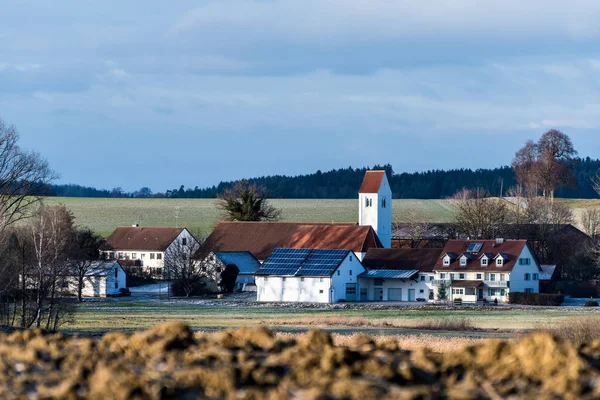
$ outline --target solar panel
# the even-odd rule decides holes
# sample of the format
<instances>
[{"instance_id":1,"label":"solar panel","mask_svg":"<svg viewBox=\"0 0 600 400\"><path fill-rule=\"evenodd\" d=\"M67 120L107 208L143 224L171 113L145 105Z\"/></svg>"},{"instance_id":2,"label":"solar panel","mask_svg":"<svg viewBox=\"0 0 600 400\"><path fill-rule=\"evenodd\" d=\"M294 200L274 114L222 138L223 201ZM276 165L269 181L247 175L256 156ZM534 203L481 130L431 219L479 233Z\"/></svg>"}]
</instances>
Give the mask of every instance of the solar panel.
<instances>
[{"instance_id":1,"label":"solar panel","mask_svg":"<svg viewBox=\"0 0 600 400\"><path fill-rule=\"evenodd\" d=\"M348 250L323 250L315 249L310 254L297 272L297 275L318 276L327 276L331 275L336 267L341 263L348 253Z\"/></svg>"},{"instance_id":2,"label":"solar panel","mask_svg":"<svg viewBox=\"0 0 600 400\"><path fill-rule=\"evenodd\" d=\"M470 252L479 252L483 246L483 244L481 243L471 243L469 246L467 251Z\"/></svg>"},{"instance_id":3,"label":"solar panel","mask_svg":"<svg viewBox=\"0 0 600 400\"><path fill-rule=\"evenodd\" d=\"M294 275L298 269L310 252L310 249L298 249L277 248L273 252L265 261L257 272L257 274L282 275Z\"/></svg>"}]
</instances>

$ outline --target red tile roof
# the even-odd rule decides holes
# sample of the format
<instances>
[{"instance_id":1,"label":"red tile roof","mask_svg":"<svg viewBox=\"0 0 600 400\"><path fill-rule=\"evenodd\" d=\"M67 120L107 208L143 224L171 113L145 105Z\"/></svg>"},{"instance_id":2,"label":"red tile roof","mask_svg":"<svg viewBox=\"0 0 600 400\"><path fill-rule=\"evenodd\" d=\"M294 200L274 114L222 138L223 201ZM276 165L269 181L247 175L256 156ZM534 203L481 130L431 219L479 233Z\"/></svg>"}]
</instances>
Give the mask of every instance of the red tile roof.
<instances>
[{"instance_id":1,"label":"red tile roof","mask_svg":"<svg viewBox=\"0 0 600 400\"><path fill-rule=\"evenodd\" d=\"M441 253L434 269L438 271L511 271L516 264L519 257L527 245L527 240L506 240L502 243L498 243L494 240L449 240ZM490 261L488 267L482 267L479 259L483 253L491 253L495 257L499 254L507 255L508 259L504 261L503 266L497 267L495 261ZM456 259L452 260L449 266L443 266L443 255L453 253L456 255ZM483 247L477 252L468 252L469 245L473 243L481 243ZM467 260L467 266L460 266L460 258L462 254L470 254L472 258ZM537 263L534 257L533 263Z\"/></svg>"},{"instance_id":2,"label":"red tile roof","mask_svg":"<svg viewBox=\"0 0 600 400\"><path fill-rule=\"evenodd\" d=\"M275 248L345 249L356 252L365 252L372 247L383 247L371 226L359 226L355 224L322 224L278 222L220 222L199 251L199 256L203 256L212 251L249 251L259 260L265 260Z\"/></svg>"},{"instance_id":3,"label":"red tile roof","mask_svg":"<svg viewBox=\"0 0 600 400\"><path fill-rule=\"evenodd\" d=\"M168 247L185 228L157 227L118 227L111 235L107 237L102 247L102 250L127 250L150 251L165 251Z\"/></svg>"},{"instance_id":4,"label":"red tile roof","mask_svg":"<svg viewBox=\"0 0 600 400\"><path fill-rule=\"evenodd\" d=\"M451 286L454 287L478 287L482 285L484 281L472 280L454 280L456 281L452 281Z\"/></svg>"},{"instance_id":5,"label":"red tile roof","mask_svg":"<svg viewBox=\"0 0 600 400\"><path fill-rule=\"evenodd\" d=\"M378 193L382 182L385 175L385 170L371 170L370 171L366 171L359 193Z\"/></svg>"},{"instance_id":6,"label":"red tile roof","mask_svg":"<svg viewBox=\"0 0 600 400\"><path fill-rule=\"evenodd\" d=\"M431 272L441 256L441 249L399 249L395 248L391 249L372 248L367 251L362 263L367 270L374 269L414 270L418 270L421 272Z\"/></svg>"}]
</instances>

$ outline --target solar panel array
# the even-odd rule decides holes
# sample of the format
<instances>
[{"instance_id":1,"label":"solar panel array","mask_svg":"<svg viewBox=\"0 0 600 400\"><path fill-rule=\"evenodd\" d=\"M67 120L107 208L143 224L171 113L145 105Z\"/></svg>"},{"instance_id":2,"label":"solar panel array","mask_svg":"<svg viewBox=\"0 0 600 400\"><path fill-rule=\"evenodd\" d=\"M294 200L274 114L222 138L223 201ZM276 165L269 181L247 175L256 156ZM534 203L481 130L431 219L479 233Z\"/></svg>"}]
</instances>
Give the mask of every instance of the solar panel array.
<instances>
[{"instance_id":1,"label":"solar panel array","mask_svg":"<svg viewBox=\"0 0 600 400\"><path fill-rule=\"evenodd\" d=\"M314 249L310 254L297 273L297 275L314 276L330 276L338 265L342 262L348 252L347 250L324 250Z\"/></svg>"},{"instance_id":2,"label":"solar panel array","mask_svg":"<svg viewBox=\"0 0 600 400\"><path fill-rule=\"evenodd\" d=\"M483 243L471 243L469 246L467 251L470 252L478 252L482 249L483 245Z\"/></svg>"},{"instance_id":3,"label":"solar panel array","mask_svg":"<svg viewBox=\"0 0 600 400\"><path fill-rule=\"evenodd\" d=\"M311 249L299 249L277 248L273 252L262 265L257 272L257 274L274 275L294 275L311 251Z\"/></svg>"},{"instance_id":4,"label":"solar panel array","mask_svg":"<svg viewBox=\"0 0 600 400\"><path fill-rule=\"evenodd\" d=\"M322 276L330 276L338 265L342 262L348 253L348 250L336 250L302 249L276 248L273 252L262 265L256 273L258 275L283 275Z\"/></svg>"}]
</instances>

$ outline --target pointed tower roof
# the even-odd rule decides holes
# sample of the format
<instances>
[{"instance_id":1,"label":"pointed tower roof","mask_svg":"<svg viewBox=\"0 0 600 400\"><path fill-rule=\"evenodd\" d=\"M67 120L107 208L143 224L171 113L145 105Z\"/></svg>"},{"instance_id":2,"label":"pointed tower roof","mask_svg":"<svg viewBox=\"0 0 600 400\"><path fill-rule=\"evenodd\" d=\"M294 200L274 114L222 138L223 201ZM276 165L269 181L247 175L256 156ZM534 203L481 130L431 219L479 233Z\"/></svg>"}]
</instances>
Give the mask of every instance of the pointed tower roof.
<instances>
[{"instance_id":1,"label":"pointed tower roof","mask_svg":"<svg viewBox=\"0 0 600 400\"><path fill-rule=\"evenodd\" d=\"M385 176L385 170L370 170L366 171L359 193L378 193L382 182Z\"/></svg>"}]
</instances>

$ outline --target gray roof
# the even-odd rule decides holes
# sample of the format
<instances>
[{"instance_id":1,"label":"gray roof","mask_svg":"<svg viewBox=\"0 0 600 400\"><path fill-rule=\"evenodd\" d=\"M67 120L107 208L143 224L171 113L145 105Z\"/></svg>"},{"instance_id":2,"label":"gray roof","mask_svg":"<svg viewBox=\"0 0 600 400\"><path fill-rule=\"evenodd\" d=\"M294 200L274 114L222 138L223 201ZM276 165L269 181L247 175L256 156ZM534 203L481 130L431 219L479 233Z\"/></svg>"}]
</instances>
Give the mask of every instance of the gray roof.
<instances>
[{"instance_id":1,"label":"gray roof","mask_svg":"<svg viewBox=\"0 0 600 400\"><path fill-rule=\"evenodd\" d=\"M409 279L414 276L419 274L419 270L392 270L384 269L386 270L378 269L372 269L358 275L361 278L375 278L398 279Z\"/></svg>"},{"instance_id":2,"label":"gray roof","mask_svg":"<svg viewBox=\"0 0 600 400\"><path fill-rule=\"evenodd\" d=\"M542 272L539 275L539 280L551 280L553 275L556 268L556 265L541 265Z\"/></svg>"},{"instance_id":3,"label":"gray roof","mask_svg":"<svg viewBox=\"0 0 600 400\"><path fill-rule=\"evenodd\" d=\"M225 265L233 265L237 266L239 270L239 274L254 274L260 266L259 262L250 252L246 251L234 251L230 252L215 252L216 257L220 259Z\"/></svg>"},{"instance_id":4,"label":"gray roof","mask_svg":"<svg viewBox=\"0 0 600 400\"><path fill-rule=\"evenodd\" d=\"M92 261L92 262L85 274L85 276L105 276L109 275L116 265L120 267L119 263L115 261ZM75 266L71 266L64 274L66 276L76 276L77 274Z\"/></svg>"}]
</instances>

